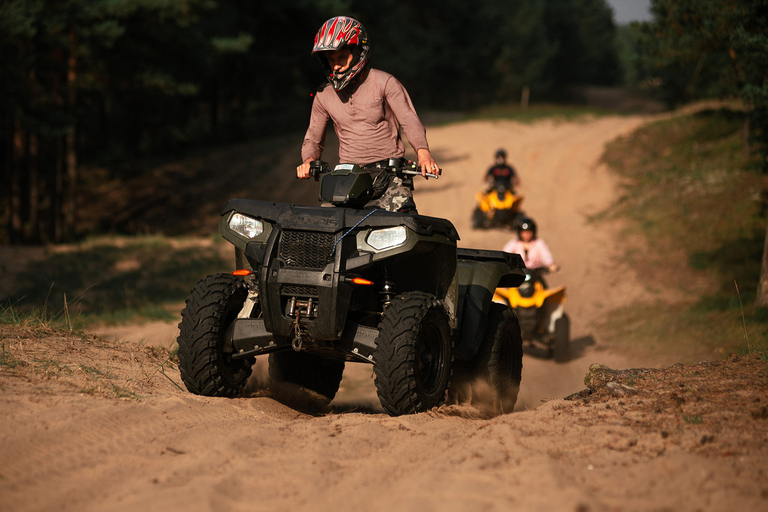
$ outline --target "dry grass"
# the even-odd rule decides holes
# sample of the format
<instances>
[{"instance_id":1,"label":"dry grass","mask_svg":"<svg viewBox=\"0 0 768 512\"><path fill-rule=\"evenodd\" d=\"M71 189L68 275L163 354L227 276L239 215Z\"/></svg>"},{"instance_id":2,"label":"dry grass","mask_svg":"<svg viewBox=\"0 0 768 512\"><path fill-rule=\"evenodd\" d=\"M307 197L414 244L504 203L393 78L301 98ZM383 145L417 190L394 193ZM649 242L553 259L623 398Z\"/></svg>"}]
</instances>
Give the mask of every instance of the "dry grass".
<instances>
[{"instance_id":1,"label":"dry grass","mask_svg":"<svg viewBox=\"0 0 768 512\"><path fill-rule=\"evenodd\" d=\"M32 387L35 393L51 394L72 393L93 395L107 398L138 399L151 393L155 388L173 386L180 389L174 355L166 349L143 346L137 344L108 342L91 335L66 331L43 325L33 325L23 322L18 325L0 324L0 376L4 377L2 387L24 384Z\"/></svg>"}]
</instances>

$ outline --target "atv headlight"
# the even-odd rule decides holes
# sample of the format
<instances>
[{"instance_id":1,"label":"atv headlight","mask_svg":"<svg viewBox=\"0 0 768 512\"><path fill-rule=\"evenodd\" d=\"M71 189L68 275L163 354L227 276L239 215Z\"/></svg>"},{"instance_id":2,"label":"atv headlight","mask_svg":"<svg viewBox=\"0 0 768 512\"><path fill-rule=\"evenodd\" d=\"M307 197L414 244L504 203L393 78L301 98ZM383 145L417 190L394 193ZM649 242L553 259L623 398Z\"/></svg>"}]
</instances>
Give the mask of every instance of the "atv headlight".
<instances>
[{"instance_id":1,"label":"atv headlight","mask_svg":"<svg viewBox=\"0 0 768 512\"><path fill-rule=\"evenodd\" d=\"M403 226L397 226L373 231L367 236L366 241L370 246L377 250L381 250L395 247L402 244L406 241L407 235L406 228Z\"/></svg>"},{"instance_id":2,"label":"atv headlight","mask_svg":"<svg viewBox=\"0 0 768 512\"><path fill-rule=\"evenodd\" d=\"M247 238L255 238L264 232L264 226L263 222L257 219L243 215L239 213L235 213L231 218L229 222L229 228L233 231Z\"/></svg>"}]
</instances>

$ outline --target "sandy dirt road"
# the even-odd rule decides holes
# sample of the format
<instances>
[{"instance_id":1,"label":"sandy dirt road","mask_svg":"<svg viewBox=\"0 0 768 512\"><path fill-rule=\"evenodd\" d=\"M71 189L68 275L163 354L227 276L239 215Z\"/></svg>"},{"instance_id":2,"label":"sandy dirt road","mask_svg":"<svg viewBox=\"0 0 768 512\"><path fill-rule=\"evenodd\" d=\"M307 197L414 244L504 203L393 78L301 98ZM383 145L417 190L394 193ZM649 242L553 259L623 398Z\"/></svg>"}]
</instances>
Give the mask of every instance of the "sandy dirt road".
<instances>
[{"instance_id":1,"label":"sandy dirt road","mask_svg":"<svg viewBox=\"0 0 768 512\"><path fill-rule=\"evenodd\" d=\"M182 391L177 373L149 345L171 345L176 326L158 325L100 332L103 338L117 337L122 343L104 342L97 338L68 339L56 334L3 331L4 361L17 361L0 367L0 499L5 511L79 510L414 510L632 511L637 510L756 510L768 508L768 395L764 364L757 363L748 386L733 373L716 377L732 386L722 389L707 379L709 367L684 375L647 378L648 387L669 378L672 390L647 387L634 397L607 395L598 400L566 401L561 398L584 388L583 380L591 362L618 368L666 365L674 361L630 360L608 351L593 326L612 308L648 299L649 291L620 260L621 250L613 245L618 226L588 223L588 217L609 205L616 198L616 183L599 161L605 143L642 125L643 117L609 117L580 122L474 122L428 129L429 140L445 176L417 185L416 199L420 213L449 218L458 227L464 247L500 249L511 233L469 229L474 196L496 149L503 146L522 177L525 210L535 218L563 271L550 277L550 283L567 285L575 358L564 365L526 355L520 399L515 413L483 420L472 407L446 407L418 415L392 418L379 411L368 367L349 367L330 414L307 415L263 395L234 399L203 398Z\"/></svg>"},{"instance_id":2,"label":"sandy dirt road","mask_svg":"<svg viewBox=\"0 0 768 512\"><path fill-rule=\"evenodd\" d=\"M618 136L627 134L644 122L640 117L616 117L571 123L548 121L527 125L506 121L465 123L461 125L434 128L429 131L430 145L445 173L440 179L417 184L416 200L421 213L450 219L460 232L462 247L501 249L512 235L506 230L472 230L470 224L471 214L484 173L492 163L495 151L500 148L507 149L509 161L521 176L522 209L537 222L539 235L547 242L563 272L550 275L547 279L552 286L566 285L568 298L565 308L571 319L575 355L601 347L593 327L609 309L648 299L646 289L621 262L621 248L614 244L617 226L590 223L589 216L604 210L616 199L616 182L605 167L599 163L605 144ZM571 363L563 365L528 357L524 366L524 380L517 409L538 407L541 399L562 397L581 388L587 368L595 357L577 357ZM600 356L605 364L624 367L627 362L607 353ZM643 361L642 364L664 364L659 361Z\"/></svg>"}]
</instances>

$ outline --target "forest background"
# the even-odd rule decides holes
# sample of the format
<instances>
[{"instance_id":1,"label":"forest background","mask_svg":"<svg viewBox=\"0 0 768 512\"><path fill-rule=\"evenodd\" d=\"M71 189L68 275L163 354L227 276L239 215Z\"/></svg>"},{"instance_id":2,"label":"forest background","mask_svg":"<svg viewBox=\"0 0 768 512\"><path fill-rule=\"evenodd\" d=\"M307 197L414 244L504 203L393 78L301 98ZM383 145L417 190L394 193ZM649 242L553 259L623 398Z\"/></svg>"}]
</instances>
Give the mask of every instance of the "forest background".
<instances>
[{"instance_id":1,"label":"forest background","mask_svg":"<svg viewBox=\"0 0 768 512\"><path fill-rule=\"evenodd\" d=\"M138 159L179 157L189 150L299 131L306 127L313 91L324 79L319 65L310 52L315 31L329 17L345 13L361 20L370 34L373 66L392 73L404 83L419 111L464 112L508 104L580 103L586 86L622 87L664 101L668 106L703 97L740 97L744 102L744 152L765 155L768 90L768 0L652 0L652 21L616 27L606 0L483 0L475 3L458 0L293 0L274 2L234 0L7 0L0 5L0 160L0 244L68 242L92 234L78 215L82 193L96 171L113 177L135 173ZM765 166L765 158L755 158L755 166ZM114 226L99 226L113 232Z\"/></svg>"}]
</instances>

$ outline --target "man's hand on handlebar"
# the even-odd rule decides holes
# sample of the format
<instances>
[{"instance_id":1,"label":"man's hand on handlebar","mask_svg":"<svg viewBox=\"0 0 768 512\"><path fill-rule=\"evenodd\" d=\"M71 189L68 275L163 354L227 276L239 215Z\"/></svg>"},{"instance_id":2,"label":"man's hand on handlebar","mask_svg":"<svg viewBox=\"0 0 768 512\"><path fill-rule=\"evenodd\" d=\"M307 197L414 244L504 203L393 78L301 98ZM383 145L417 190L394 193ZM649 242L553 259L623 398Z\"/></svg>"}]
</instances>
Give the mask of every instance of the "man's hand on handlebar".
<instances>
[{"instance_id":1,"label":"man's hand on handlebar","mask_svg":"<svg viewBox=\"0 0 768 512\"><path fill-rule=\"evenodd\" d=\"M310 165L313 160L312 158L306 160L300 165L296 169L296 174L297 178L302 179L307 179L311 177L310 170Z\"/></svg>"},{"instance_id":2,"label":"man's hand on handlebar","mask_svg":"<svg viewBox=\"0 0 768 512\"><path fill-rule=\"evenodd\" d=\"M426 179L428 179L427 174L440 175L442 172L435 160L433 159L429 150L425 148L417 150L418 166L421 170L421 175Z\"/></svg>"}]
</instances>

